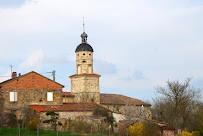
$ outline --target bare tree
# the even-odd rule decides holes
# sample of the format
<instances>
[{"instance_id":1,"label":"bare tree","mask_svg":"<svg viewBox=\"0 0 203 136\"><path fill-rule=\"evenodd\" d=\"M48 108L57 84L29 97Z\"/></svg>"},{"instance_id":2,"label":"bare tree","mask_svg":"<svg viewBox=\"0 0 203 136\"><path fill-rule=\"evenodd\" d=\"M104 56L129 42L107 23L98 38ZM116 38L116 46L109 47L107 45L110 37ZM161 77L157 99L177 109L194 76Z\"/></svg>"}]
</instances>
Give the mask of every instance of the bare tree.
<instances>
[{"instance_id":1,"label":"bare tree","mask_svg":"<svg viewBox=\"0 0 203 136\"><path fill-rule=\"evenodd\" d=\"M135 123L136 122L143 121L141 122L145 121L145 117L146 111L145 107L142 105L139 106L134 104L128 103L130 104L126 104L123 109L123 114L125 117L125 122L130 125L131 124Z\"/></svg>"},{"instance_id":2,"label":"bare tree","mask_svg":"<svg viewBox=\"0 0 203 136\"><path fill-rule=\"evenodd\" d=\"M198 113L200 109L201 97L200 92L201 91L189 86L191 85L190 84L191 78L187 78L185 82L181 83L178 81L167 81L167 85L166 87L162 87L160 86L156 87L157 92L160 96L154 99L153 100L152 114L154 119L155 119L169 123L169 124L177 129L179 128L184 129L185 127L191 130L198 128L198 124L194 123L195 119L194 118ZM196 124L195 126L193 125L192 127L192 124Z\"/></svg>"},{"instance_id":3,"label":"bare tree","mask_svg":"<svg viewBox=\"0 0 203 136\"><path fill-rule=\"evenodd\" d=\"M0 127L4 127L8 126L11 121L10 115L7 113L5 113L4 108L4 99L2 95L2 91L0 88Z\"/></svg>"}]
</instances>

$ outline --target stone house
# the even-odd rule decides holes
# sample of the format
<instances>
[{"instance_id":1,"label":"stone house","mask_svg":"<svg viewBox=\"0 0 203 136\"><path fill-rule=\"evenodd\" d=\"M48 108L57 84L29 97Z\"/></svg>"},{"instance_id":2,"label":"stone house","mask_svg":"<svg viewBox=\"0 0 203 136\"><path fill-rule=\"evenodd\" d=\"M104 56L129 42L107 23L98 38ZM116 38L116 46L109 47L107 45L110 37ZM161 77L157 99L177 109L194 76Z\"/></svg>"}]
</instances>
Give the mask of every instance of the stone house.
<instances>
[{"instance_id":1,"label":"stone house","mask_svg":"<svg viewBox=\"0 0 203 136\"><path fill-rule=\"evenodd\" d=\"M50 104L61 105L63 104L62 99L62 89L64 86L45 77L33 71L23 75L21 75L17 76L16 72L13 72L12 78L3 82L0 83L0 90L2 94L2 97L4 101L4 110L7 112L15 113L19 119L21 115L23 108L31 104L50 105Z\"/></svg>"}]
</instances>

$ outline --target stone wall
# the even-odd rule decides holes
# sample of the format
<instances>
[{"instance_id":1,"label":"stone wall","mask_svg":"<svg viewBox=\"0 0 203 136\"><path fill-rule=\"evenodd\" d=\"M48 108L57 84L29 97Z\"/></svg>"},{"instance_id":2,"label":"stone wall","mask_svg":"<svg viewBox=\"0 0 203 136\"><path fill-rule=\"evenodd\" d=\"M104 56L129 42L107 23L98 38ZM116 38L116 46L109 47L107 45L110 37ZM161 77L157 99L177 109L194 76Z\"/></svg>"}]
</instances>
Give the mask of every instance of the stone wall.
<instances>
[{"instance_id":1,"label":"stone wall","mask_svg":"<svg viewBox=\"0 0 203 136\"><path fill-rule=\"evenodd\" d=\"M68 97L63 96L63 103L70 102L74 102L74 97L72 97L66 96Z\"/></svg>"},{"instance_id":2,"label":"stone wall","mask_svg":"<svg viewBox=\"0 0 203 136\"><path fill-rule=\"evenodd\" d=\"M58 90L44 89L4 89L4 106L6 111L8 112L12 111L16 111L20 112L25 107L29 105L30 104L62 104L62 90ZM9 94L11 92L17 92L17 101L15 102L10 102L10 99ZM47 92L53 92L53 101L47 101Z\"/></svg>"},{"instance_id":3,"label":"stone wall","mask_svg":"<svg viewBox=\"0 0 203 136\"><path fill-rule=\"evenodd\" d=\"M175 131L173 130L162 130L162 132L161 136L175 136Z\"/></svg>"},{"instance_id":4,"label":"stone wall","mask_svg":"<svg viewBox=\"0 0 203 136\"><path fill-rule=\"evenodd\" d=\"M151 111L149 106L142 106L144 107L140 106L132 105L128 106L122 105L102 105L108 108L114 112L115 113L119 114L132 116L136 116L140 118L146 119L150 119L152 118L151 115Z\"/></svg>"},{"instance_id":5,"label":"stone wall","mask_svg":"<svg viewBox=\"0 0 203 136\"><path fill-rule=\"evenodd\" d=\"M57 112L55 113L59 113L59 120L61 119L74 120L77 118L75 117L84 116L92 116L92 112L73 112L69 111L71 112ZM51 129L51 126L48 124L42 122L45 120L50 119L50 116L46 116L46 112L41 112L40 115L40 127L43 129Z\"/></svg>"},{"instance_id":6,"label":"stone wall","mask_svg":"<svg viewBox=\"0 0 203 136\"><path fill-rule=\"evenodd\" d=\"M73 94L75 96L74 99L75 102L95 102L100 103L100 98L99 81L99 76L83 75L81 76L77 76L71 77L71 94Z\"/></svg>"}]
</instances>

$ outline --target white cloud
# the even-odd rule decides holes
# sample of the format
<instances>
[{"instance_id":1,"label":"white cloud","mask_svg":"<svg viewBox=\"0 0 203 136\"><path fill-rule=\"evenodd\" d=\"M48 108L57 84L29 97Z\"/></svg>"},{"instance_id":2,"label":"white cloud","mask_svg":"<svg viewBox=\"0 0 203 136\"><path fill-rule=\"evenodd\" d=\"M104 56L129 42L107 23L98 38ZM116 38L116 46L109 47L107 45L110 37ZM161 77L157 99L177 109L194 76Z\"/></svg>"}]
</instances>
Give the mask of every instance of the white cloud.
<instances>
[{"instance_id":1,"label":"white cloud","mask_svg":"<svg viewBox=\"0 0 203 136\"><path fill-rule=\"evenodd\" d=\"M31 71L33 70L38 71L42 68L44 57L44 52L41 50L36 50L38 51L33 51L24 62L23 61L20 65L21 68L27 71Z\"/></svg>"}]
</instances>

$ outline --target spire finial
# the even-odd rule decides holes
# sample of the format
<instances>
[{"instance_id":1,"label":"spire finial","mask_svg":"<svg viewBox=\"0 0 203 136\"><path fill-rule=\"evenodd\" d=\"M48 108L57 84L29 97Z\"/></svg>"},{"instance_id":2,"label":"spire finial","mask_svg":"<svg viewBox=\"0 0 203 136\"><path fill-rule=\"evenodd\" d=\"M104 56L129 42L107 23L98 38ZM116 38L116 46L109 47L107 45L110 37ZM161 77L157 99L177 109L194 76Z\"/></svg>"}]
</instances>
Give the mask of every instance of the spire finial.
<instances>
[{"instance_id":1,"label":"spire finial","mask_svg":"<svg viewBox=\"0 0 203 136\"><path fill-rule=\"evenodd\" d=\"M83 32L85 32L85 27L84 20L84 16L83 18Z\"/></svg>"},{"instance_id":2,"label":"spire finial","mask_svg":"<svg viewBox=\"0 0 203 136\"><path fill-rule=\"evenodd\" d=\"M85 32L85 27L84 20L84 16L83 19L83 33L81 34L82 42L83 43L87 43L87 37L88 37L86 33Z\"/></svg>"}]
</instances>

